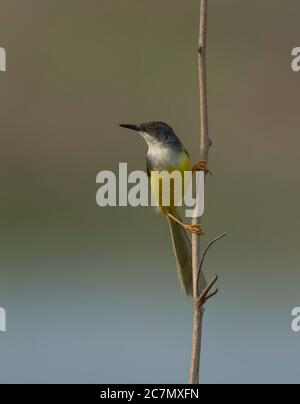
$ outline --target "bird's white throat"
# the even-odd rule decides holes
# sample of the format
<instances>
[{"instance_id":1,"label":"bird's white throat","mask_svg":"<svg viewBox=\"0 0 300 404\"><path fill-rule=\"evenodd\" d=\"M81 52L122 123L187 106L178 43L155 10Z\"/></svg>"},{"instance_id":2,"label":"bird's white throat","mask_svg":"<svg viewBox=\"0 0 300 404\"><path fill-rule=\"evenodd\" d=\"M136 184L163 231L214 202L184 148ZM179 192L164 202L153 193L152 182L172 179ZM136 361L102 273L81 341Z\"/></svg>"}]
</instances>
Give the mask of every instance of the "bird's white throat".
<instances>
[{"instance_id":1,"label":"bird's white throat","mask_svg":"<svg viewBox=\"0 0 300 404\"><path fill-rule=\"evenodd\" d=\"M147 156L149 161L151 165L151 169L162 170L168 169L172 167L177 167L180 163L183 157L183 153L173 149L171 145L165 144L163 142L159 141L152 136L145 132L139 132L146 142L148 146L148 151Z\"/></svg>"}]
</instances>

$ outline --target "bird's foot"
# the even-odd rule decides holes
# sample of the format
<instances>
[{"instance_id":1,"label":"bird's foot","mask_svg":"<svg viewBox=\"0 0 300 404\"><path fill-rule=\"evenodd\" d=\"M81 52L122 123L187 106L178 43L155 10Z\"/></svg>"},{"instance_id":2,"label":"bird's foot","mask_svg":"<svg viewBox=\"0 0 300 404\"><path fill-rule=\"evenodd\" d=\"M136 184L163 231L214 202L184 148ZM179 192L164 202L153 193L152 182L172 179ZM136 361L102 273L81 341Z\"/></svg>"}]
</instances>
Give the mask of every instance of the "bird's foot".
<instances>
[{"instance_id":1,"label":"bird's foot","mask_svg":"<svg viewBox=\"0 0 300 404\"><path fill-rule=\"evenodd\" d=\"M195 163L192 167L192 171L193 173L198 171L202 171L206 174L208 174L208 173L212 175L212 171L208 168L206 160L200 160L199 162Z\"/></svg>"},{"instance_id":2,"label":"bird's foot","mask_svg":"<svg viewBox=\"0 0 300 404\"><path fill-rule=\"evenodd\" d=\"M166 212L167 216L187 231L198 235L198 236L202 236L204 233L201 225L199 224L186 224L182 222L175 216L168 212Z\"/></svg>"},{"instance_id":3,"label":"bird's foot","mask_svg":"<svg viewBox=\"0 0 300 404\"><path fill-rule=\"evenodd\" d=\"M186 231L193 233L191 234L195 234L199 236L205 235L204 234L201 224L184 224L183 222L183 227L184 227Z\"/></svg>"}]
</instances>

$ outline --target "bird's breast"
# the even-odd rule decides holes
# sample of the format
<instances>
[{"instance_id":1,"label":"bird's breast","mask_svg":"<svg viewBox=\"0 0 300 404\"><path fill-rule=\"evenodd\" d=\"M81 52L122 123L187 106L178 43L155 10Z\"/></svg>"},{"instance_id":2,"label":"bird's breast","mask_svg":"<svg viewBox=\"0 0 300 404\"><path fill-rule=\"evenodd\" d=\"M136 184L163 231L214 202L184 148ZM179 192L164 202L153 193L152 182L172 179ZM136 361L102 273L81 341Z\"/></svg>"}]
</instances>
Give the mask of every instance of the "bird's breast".
<instances>
[{"instance_id":1,"label":"bird's breast","mask_svg":"<svg viewBox=\"0 0 300 404\"><path fill-rule=\"evenodd\" d=\"M157 148L150 148L147 156L148 164L148 171L151 176L151 186L155 199L160 207L164 206L165 207L171 208L176 204L181 201L187 190L187 183L183 181L184 171L191 171L191 162L189 156L184 150L180 151L165 147L159 147ZM175 182L171 182L168 189L169 194L169 198L167 202L163 202L163 182L160 178L157 182L157 177L153 175L153 171L167 171L171 173L179 171L182 177L182 181L179 183L180 188L176 190L182 193L178 194L174 187Z\"/></svg>"},{"instance_id":2,"label":"bird's breast","mask_svg":"<svg viewBox=\"0 0 300 404\"><path fill-rule=\"evenodd\" d=\"M168 147L158 144L153 146L149 148L147 156L149 168L153 171L174 170L187 171L191 169L191 165L190 160L186 153L184 151L180 151L172 149L172 147Z\"/></svg>"}]
</instances>

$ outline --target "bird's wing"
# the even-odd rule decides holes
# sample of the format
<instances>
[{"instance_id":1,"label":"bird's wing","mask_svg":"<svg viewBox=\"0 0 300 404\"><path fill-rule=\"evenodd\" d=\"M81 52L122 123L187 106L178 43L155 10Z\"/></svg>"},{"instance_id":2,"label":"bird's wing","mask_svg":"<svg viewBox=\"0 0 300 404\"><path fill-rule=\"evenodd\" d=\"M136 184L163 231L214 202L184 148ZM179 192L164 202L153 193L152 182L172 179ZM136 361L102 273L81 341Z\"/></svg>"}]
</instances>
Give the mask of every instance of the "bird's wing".
<instances>
[{"instance_id":1,"label":"bird's wing","mask_svg":"<svg viewBox=\"0 0 300 404\"><path fill-rule=\"evenodd\" d=\"M151 176L151 168L150 163L148 157L146 157L146 166L147 174L150 178Z\"/></svg>"},{"instance_id":2,"label":"bird's wing","mask_svg":"<svg viewBox=\"0 0 300 404\"><path fill-rule=\"evenodd\" d=\"M188 158L190 158L190 156L187 150L184 148L184 150Z\"/></svg>"}]
</instances>

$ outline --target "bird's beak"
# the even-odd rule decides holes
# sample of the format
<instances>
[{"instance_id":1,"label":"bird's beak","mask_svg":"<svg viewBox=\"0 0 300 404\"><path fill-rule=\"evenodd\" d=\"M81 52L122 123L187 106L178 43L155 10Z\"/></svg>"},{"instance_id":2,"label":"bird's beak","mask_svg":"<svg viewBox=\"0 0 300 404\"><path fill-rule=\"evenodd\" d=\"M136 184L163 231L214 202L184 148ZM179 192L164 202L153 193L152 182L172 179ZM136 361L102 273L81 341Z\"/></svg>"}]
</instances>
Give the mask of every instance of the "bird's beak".
<instances>
[{"instance_id":1,"label":"bird's beak","mask_svg":"<svg viewBox=\"0 0 300 404\"><path fill-rule=\"evenodd\" d=\"M126 124L121 124L118 126L129 129L136 131L139 131L140 127L138 125Z\"/></svg>"}]
</instances>

